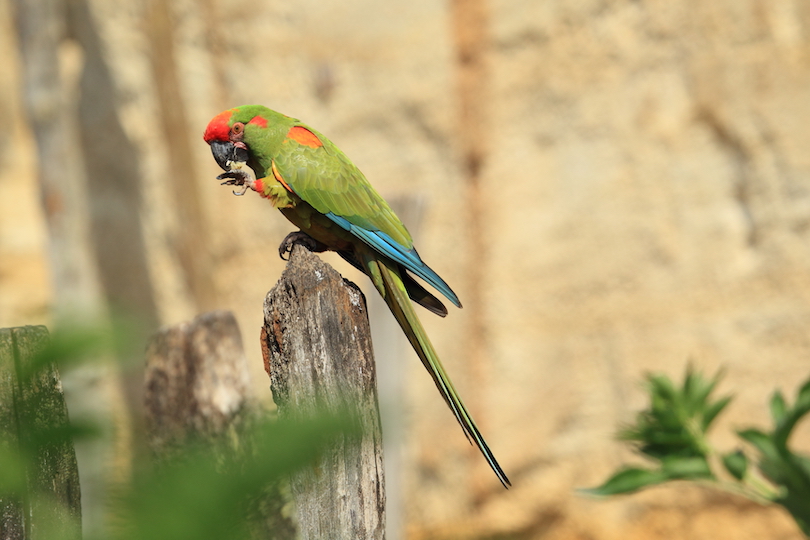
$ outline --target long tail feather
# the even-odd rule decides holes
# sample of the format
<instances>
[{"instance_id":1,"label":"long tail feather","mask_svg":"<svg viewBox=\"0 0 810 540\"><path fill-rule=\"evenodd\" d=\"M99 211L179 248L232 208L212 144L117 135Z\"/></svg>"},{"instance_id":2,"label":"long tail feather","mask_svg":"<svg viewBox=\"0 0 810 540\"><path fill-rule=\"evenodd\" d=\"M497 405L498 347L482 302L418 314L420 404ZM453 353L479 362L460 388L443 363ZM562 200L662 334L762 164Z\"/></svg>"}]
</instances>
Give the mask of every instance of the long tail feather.
<instances>
[{"instance_id":1,"label":"long tail feather","mask_svg":"<svg viewBox=\"0 0 810 540\"><path fill-rule=\"evenodd\" d=\"M511 483L493 455L470 414L451 382L416 314L409 299L407 291L399 272L399 266L395 263L378 259L370 254L362 258L368 274L383 297L448 405L471 443L477 446L504 487L510 487Z\"/></svg>"}]
</instances>

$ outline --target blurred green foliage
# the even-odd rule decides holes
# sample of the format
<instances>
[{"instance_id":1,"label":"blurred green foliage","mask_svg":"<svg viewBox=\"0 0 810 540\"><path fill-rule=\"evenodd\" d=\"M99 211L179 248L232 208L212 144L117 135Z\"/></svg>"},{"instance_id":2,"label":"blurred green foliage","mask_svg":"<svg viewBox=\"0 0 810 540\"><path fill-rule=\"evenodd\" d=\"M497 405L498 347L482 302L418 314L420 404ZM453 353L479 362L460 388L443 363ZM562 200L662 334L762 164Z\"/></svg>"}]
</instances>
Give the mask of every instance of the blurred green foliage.
<instances>
[{"instance_id":1,"label":"blurred green foliage","mask_svg":"<svg viewBox=\"0 0 810 540\"><path fill-rule=\"evenodd\" d=\"M650 407L638 413L635 423L622 430L618 438L631 442L635 451L654 463L649 467L622 467L598 487L582 491L587 494L605 496L630 493L672 480L691 480L741 495L758 502L779 504L789 511L805 535L810 536L810 460L807 455L796 453L788 447L789 436L797 424L810 410L810 379L801 387L791 407L780 392L776 390L770 402L770 410L774 426L771 430L746 429L736 432L747 448L724 453L713 447L707 437L710 427L731 400L730 396L713 400L712 395L719 380L719 375L708 379L689 368L680 388L664 375L648 375L645 386L650 397Z\"/></svg>"},{"instance_id":2,"label":"blurred green foliage","mask_svg":"<svg viewBox=\"0 0 810 540\"><path fill-rule=\"evenodd\" d=\"M325 449L337 441L352 442L359 438L359 430L352 414L344 411L339 414L316 413L310 419L292 422L268 418L255 418L241 435L241 451L228 454L212 450L210 442L198 441L158 462L147 458L132 464L132 481L121 486L109 502L109 528L99 537L108 540L178 540L208 538L240 540L267 536L268 524L267 505L278 504L267 497L277 497L279 488L293 472L315 463ZM27 472L35 469L43 446L100 437L100 430L91 425L59 426L47 422L33 432L28 426L20 426L20 431L25 432L16 445L0 444L0 505L20 500L24 504L61 504L47 499L49 495L37 491ZM41 371L51 369L56 362L62 370L108 354L118 346L119 331L73 329L52 334L50 342L30 363L33 367L22 369L19 375L20 386L31 385ZM39 539L56 540L75 538L74 532L60 530L45 523L35 536ZM291 530L279 531L278 538L291 538Z\"/></svg>"},{"instance_id":3,"label":"blurred green foliage","mask_svg":"<svg viewBox=\"0 0 810 540\"><path fill-rule=\"evenodd\" d=\"M248 455L225 456L212 452L203 444L191 446L168 462L162 462L158 467L142 464L133 482L113 505L113 515L119 519L118 524L105 538L125 540L173 540L209 538L228 539L251 539L254 525L248 518L262 502L267 486L282 480L295 471L313 463L331 442L353 431L352 424L344 418L321 414L318 418L302 422L266 421L254 425L249 435L252 442Z\"/></svg>"}]
</instances>

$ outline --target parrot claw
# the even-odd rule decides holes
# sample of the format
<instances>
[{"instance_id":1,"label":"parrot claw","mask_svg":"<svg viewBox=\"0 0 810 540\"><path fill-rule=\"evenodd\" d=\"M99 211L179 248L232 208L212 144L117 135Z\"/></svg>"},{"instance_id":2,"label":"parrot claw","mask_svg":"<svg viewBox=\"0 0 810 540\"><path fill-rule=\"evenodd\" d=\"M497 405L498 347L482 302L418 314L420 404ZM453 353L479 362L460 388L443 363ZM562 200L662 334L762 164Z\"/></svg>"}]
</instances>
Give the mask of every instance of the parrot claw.
<instances>
[{"instance_id":1,"label":"parrot claw","mask_svg":"<svg viewBox=\"0 0 810 540\"><path fill-rule=\"evenodd\" d=\"M243 185L249 181L250 179L249 175L244 171L240 169L233 169L221 174L216 177L217 180L220 180L227 179L220 184L222 185Z\"/></svg>"},{"instance_id":2,"label":"parrot claw","mask_svg":"<svg viewBox=\"0 0 810 540\"><path fill-rule=\"evenodd\" d=\"M255 180L255 177L246 170L240 167L241 168L234 168L216 177L217 180L221 180L225 179L225 181L221 182L221 185L232 185L241 186L241 190L234 190L233 194L237 196L243 196L246 192L248 188L252 187Z\"/></svg>"},{"instance_id":3,"label":"parrot claw","mask_svg":"<svg viewBox=\"0 0 810 540\"><path fill-rule=\"evenodd\" d=\"M281 243L279 247L279 254L281 259L286 261L290 259L284 255L291 254L293 246L296 244L300 244L310 251L319 253L322 252L327 251L328 247L322 243L302 231L296 231L288 234Z\"/></svg>"}]
</instances>

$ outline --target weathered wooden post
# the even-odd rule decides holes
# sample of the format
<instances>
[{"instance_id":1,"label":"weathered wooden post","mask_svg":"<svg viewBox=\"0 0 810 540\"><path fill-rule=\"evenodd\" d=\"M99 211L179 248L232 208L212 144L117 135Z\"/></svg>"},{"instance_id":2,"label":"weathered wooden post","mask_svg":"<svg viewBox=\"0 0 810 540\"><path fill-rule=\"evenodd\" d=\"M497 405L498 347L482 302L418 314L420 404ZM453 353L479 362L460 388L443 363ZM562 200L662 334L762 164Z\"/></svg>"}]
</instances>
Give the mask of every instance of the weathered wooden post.
<instances>
[{"instance_id":1,"label":"weathered wooden post","mask_svg":"<svg viewBox=\"0 0 810 540\"><path fill-rule=\"evenodd\" d=\"M25 455L25 470L21 472L25 479L24 493L10 493L0 488L0 540L35 540L53 538L80 540L81 533L80 489L77 464L72 442L67 436L68 414L57 369L53 362L39 367L35 365L36 356L48 345L48 330L43 326L0 329L0 448L6 456L13 454Z\"/></svg>"},{"instance_id":2,"label":"weathered wooden post","mask_svg":"<svg viewBox=\"0 0 810 540\"><path fill-rule=\"evenodd\" d=\"M297 473L291 480L291 490L296 508L299 539L382 539L385 534L385 497L381 433L376 390L376 374L367 315L365 298L357 286L345 280L332 268L302 247L295 245L289 263L277 285L268 294L265 301L265 323L262 333L265 367L270 377L273 396L282 417L301 417L316 409L338 413L349 409L357 415L362 431L361 440L356 444L340 441L326 451L316 466Z\"/></svg>"},{"instance_id":3,"label":"weathered wooden post","mask_svg":"<svg viewBox=\"0 0 810 540\"><path fill-rule=\"evenodd\" d=\"M198 316L193 321L162 328L154 335L147 348L144 395L148 438L153 453L159 458L171 455L173 449L181 449L194 440L220 441L227 430L238 429L250 413L250 384L240 331L232 312L216 311Z\"/></svg>"}]
</instances>

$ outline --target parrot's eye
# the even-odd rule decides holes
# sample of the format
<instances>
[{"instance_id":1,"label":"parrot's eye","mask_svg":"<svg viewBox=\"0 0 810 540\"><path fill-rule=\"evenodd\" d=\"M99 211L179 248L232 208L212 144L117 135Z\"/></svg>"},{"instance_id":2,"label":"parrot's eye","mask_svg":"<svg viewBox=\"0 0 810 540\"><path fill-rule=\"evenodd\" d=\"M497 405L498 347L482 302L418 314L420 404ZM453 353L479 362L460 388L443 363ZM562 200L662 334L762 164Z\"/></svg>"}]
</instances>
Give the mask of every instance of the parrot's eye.
<instances>
[{"instance_id":1,"label":"parrot's eye","mask_svg":"<svg viewBox=\"0 0 810 540\"><path fill-rule=\"evenodd\" d=\"M240 135L243 132L244 128L244 124L240 122L237 122L232 126L231 130L232 134L236 135Z\"/></svg>"}]
</instances>

